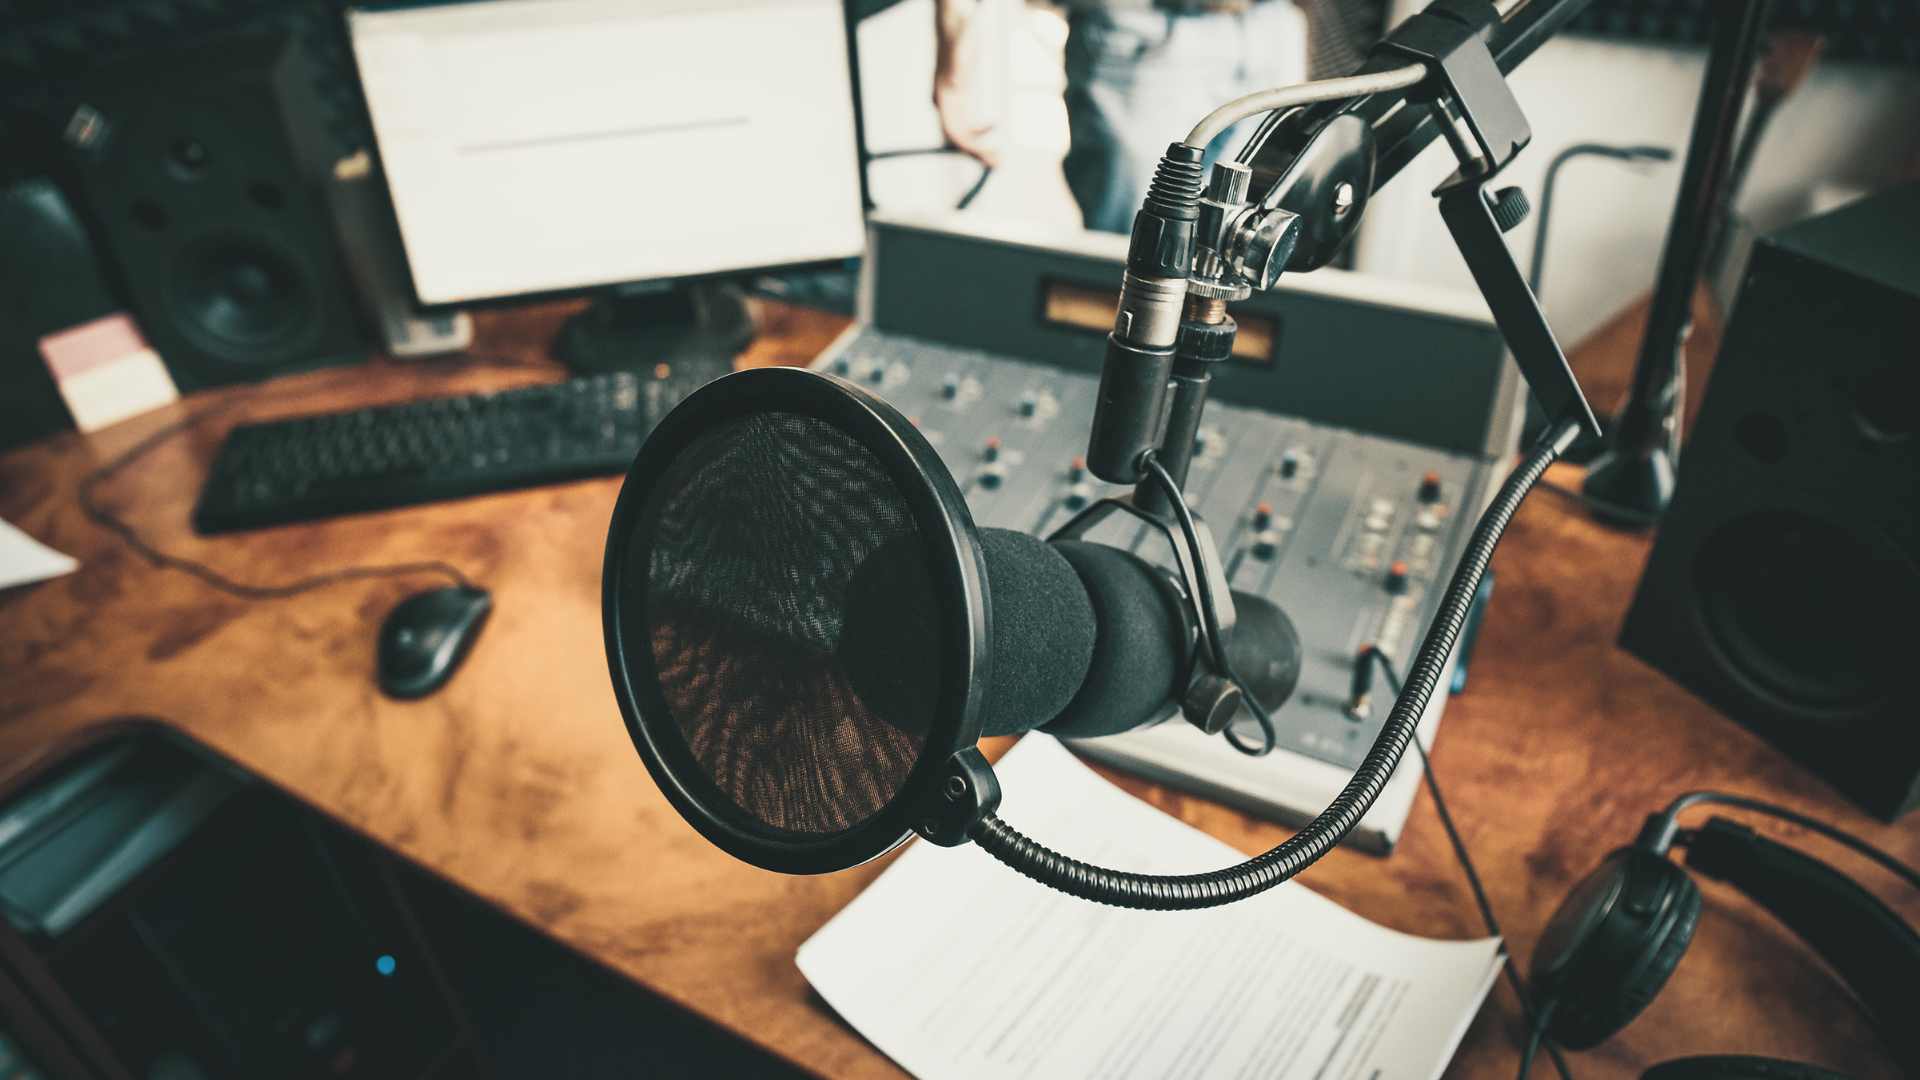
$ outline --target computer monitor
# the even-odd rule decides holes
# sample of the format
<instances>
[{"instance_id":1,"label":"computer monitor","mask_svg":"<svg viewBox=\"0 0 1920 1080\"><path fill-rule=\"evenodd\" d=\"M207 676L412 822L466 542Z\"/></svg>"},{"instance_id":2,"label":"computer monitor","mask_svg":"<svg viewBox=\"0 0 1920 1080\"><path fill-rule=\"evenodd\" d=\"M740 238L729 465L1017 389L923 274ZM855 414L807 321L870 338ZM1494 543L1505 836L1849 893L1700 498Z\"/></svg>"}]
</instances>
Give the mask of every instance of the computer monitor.
<instances>
[{"instance_id":1,"label":"computer monitor","mask_svg":"<svg viewBox=\"0 0 1920 1080\"><path fill-rule=\"evenodd\" d=\"M864 232L854 81L842 0L476 0L423 4L416 2L352 7L346 19L416 296L428 308L602 290L608 293L563 331L557 350L572 367L595 370L652 364L690 349L735 352L752 335L737 293L711 287L719 277L846 259L861 254Z\"/></svg>"}]
</instances>

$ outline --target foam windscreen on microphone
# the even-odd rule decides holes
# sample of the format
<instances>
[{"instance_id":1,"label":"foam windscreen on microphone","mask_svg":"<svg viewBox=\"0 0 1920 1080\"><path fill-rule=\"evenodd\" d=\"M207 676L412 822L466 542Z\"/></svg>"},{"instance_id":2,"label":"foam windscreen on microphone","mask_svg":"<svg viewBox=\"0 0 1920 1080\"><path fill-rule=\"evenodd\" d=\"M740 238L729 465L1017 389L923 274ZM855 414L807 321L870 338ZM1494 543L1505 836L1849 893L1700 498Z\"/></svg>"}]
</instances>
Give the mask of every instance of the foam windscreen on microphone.
<instances>
[{"instance_id":1,"label":"foam windscreen on microphone","mask_svg":"<svg viewBox=\"0 0 1920 1080\"><path fill-rule=\"evenodd\" d=\"M1058 550L1038 538L1012 530L988 528L979 532L987 567L991 617L991 665L982 735L1016 734L1048 723L1066 708L1086 681L1097 644L1097 615L1091 598L1077 571Z\"/></svg>"},{"instance_id":2,"label":"foam windscreen on microphone","mask_svg":"<svg viewBox=\"0 0 1920 1080\"><path fill-rule=\"evenodd\" d=\"M1060 713L1082 687L1096 646L1095 608L1078 573L1058 551L1038 538L1011 530L990 528L979 530L991 615L990 658L981 728L982 736L1014 735L1039 727ZM855 691L879 716L910 730L932 712L929 690L938 675L926 665L937 653L917 638L923 625L901 617L901 596L923 595L927 571L924 556L910 545L894 542L874 553L855 573L846 592L846 614L837 657Z\"/></svg>"},{"instance_id":3,"label":"foam windscreen on microphone","mask_svg":"<svg viewBox=\"0 0 1920 1080\"><path fill-rule=\"evenodd\" d=\"M1061 737L1093 737L1123 732L1163 719L1184 690L1196 636L1185 602L1165 572L1126 551L1093 542L1064 541L1051 545L1078 573L1094 606L1094 622L1098 631L1085 682L1066 708L1044 728Z\"/></svg>"}]
</instances>

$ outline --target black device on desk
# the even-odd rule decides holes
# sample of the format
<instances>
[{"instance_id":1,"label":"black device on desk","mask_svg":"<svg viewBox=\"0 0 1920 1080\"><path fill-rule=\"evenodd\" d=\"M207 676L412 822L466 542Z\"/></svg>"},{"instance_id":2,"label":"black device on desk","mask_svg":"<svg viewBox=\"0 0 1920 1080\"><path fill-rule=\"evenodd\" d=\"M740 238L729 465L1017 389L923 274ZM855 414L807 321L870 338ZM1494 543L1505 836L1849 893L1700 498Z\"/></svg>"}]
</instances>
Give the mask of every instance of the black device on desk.
<instances>
[{"instance_id":1,"label":"black device on desk","mask_svg":"<svg viewBox=\"0 0 1920 1080\"><path fill-rule=\"evenodd\" d=\"M619 0L561 0L551 3L368 4L348 11L348 28L417 298L428 307L584 292L600 293L594 305L566 325L556 343L556 355L577 371L633 370L664 359L684 366L703 358L717 375L753 335L741 292L718 279L784 267L841 262L862 252L862 186L847 12L837 0L765 0L708 11L685 7L665 12Z\"/></svg>"},{"instance_id":2,"label":"black device on desk","mask_svg":"<svg viewBox=\"0 0 1920 1080\"><path fill-rule=\"evenodd\" d=\"M649 374L613 373L501 392L442 398L240 426L230 432L212 466L194 515L195 528L202 533L218 533L440 500L625 471L653 423L699 381L699 376L676 376L674 368L662 364Z\"/></svg>"},{"instance_id":3,"label":"black device on desk","mask_svg":"<svg viewBox=\"0 0 1920 1080\"><path fill-rule=\"evenodd\" d=\"M1920 183L1909 183L1793 225L1757 242L1698 415L1675 494L1621 631L1620 645L1816 773L1867 809L1888 820L1920 808L1920 735L1904 667L1920 645L1910 614L1920 605L1920 364L1914 352L1920 320Z\"/></svg>"},{"instance_id":4,"label":"black device on desk","mask_svg":"<svg viewBox=\"0 0 1920 1080\"><path fill-rule=\"evenodd\" d=\"M60 1077L131 1077L201 1080L344 1077L406 1078L793 1075L792 1068L731 1038L406 862L164 726L142 721L105 736L0 793L0 1076L34 1078L33 1063Z\"/></svg>"}]
</instances>

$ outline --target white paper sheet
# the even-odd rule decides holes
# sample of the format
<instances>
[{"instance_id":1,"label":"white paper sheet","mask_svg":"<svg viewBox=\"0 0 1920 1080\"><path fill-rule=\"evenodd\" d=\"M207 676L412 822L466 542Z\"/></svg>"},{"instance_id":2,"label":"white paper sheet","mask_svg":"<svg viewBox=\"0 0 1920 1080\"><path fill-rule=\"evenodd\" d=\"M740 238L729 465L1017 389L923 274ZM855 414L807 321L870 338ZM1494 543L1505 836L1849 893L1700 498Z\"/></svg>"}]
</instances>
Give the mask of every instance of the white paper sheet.
<instances>
[{"instance_id":1,"label":"white paper sheet","mask_svg":"<svg viewBox=\"0 0 1920 1080\"><path fill-rule=\"evenodd\" d=\"M41 543L4 520L0 520L0 589L57 577L74 571L78 565L76 560Z\"/></svg>"},{"instance_id":2,"label":"white paper sheet","mask_svg":"<svg viewBox=\"0 0 1920 1080\"><path fill-rule=\"evenodd\" d=\"M1438 1077L1499 972L1500 940L1438 941L1406 935L1371 923L1294 882L1218 910L1178 913L1123 911L1062 896L1012 872L972 845L950 850L919 842L798 950L797 965L823 998L879 1049L924 1080L989 1077L1199 1077L1358 1080ZM1000 816L1037 841L1084 860L1121 869L1181 873L1215 869L1243 860L1241 853L1111 786L1048 736L1028 736L995 766L1006 794Z\"/></svg>"}]
</instances>

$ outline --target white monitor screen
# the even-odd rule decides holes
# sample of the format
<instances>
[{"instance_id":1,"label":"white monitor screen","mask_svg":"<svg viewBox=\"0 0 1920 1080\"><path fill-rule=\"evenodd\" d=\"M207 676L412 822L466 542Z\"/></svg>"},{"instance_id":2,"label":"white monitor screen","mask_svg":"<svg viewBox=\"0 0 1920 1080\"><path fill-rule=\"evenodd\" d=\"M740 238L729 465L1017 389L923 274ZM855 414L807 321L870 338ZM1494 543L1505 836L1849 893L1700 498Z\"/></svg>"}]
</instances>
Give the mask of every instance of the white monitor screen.
<instances>
[{"instance_id":1,"label":"white monitor screen","mask_svg":"<svg viewBox=\"0 0 1920 1080\"><path fill-rule=\"evenodd\" d=\"M428 305L804 263L858 255L864 241L852 86L842 0L479 0L349 13L353 45L416 292Z\"/></svg>"}]
</instances>

